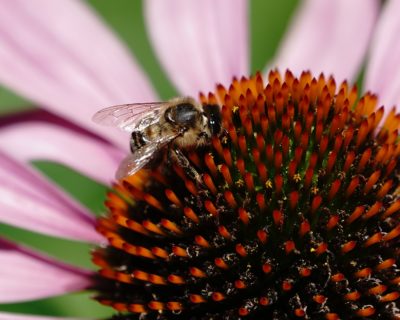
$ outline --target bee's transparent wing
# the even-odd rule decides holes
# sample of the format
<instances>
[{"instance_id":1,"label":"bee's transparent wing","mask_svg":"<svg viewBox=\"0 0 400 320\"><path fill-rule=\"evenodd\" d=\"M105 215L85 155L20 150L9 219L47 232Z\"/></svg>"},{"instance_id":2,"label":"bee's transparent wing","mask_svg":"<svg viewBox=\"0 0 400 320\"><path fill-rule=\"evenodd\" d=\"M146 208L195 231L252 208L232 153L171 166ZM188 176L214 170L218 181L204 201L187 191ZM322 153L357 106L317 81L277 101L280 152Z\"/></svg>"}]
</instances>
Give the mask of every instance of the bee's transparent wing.
<instances>
[{"instance_id":1,"label":"bee's transparent wing","mask_svg":"<svg viewBox=\"0 0 400 320\"><path fill-rule=\"evenodd\" d=\"M157 140L149 142L133 153L129 154L125 159L123 159L116 173L116 178L119 180L125 177L132 175L141 169L152 160L153 155L165 146L180 134L171 132L169 134L161 136Z\"/></svg>"},{"instance_id":2,"label":"bee's transparent wing","mask_svg":"<svg viewBox=\"0 0 400 320\"><path fill-rule=\"evenodd\" d=\"M164 102L152 102L148 103L127 104L112 106L101 110L94 114L92 120L99 124L117 127L129 132L136 130L142 130L146 127L159 121L162 114L159 110L168 104Z\"/></svg>"}]
</instances>

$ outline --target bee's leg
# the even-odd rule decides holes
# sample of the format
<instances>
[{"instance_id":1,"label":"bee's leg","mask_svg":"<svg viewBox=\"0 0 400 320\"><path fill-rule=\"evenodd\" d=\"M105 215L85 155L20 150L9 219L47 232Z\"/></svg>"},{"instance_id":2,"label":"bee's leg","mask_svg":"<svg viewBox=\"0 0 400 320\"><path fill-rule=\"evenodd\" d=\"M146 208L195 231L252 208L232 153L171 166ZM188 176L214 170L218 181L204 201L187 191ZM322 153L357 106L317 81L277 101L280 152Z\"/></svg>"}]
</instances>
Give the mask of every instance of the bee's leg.
<instances>
[{"instance_id":1,"label":"bee's leg","mask_svg":"<svg viewBox=\"0 0 400 320\"><path fill-rule=\"evenodd\" d=\"M176 163L182 168L183 168L185 172L188 176L199 184L203 184L202 181L200 174L197 171L190 163L190 162L180 149L175 147L176 148L173 147L169 149L169 156L172 161Z\"/></svg>"}]
</instances>

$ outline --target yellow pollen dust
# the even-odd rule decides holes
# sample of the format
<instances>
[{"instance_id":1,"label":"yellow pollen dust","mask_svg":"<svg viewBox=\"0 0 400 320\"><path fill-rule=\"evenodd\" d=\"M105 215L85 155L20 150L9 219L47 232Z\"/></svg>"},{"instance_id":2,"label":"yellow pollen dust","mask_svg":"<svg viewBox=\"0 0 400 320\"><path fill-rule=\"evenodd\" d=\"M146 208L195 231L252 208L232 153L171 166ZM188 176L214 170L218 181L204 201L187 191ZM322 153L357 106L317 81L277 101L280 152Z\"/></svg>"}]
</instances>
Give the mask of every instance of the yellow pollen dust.
<instances>
[{"instance_id":1,"label":"yellow pollen dust","mask_svg":"<svg viewBox=\"0 0 400 320\"><path fill-rule=\"evenodd\" d=\"M299 173L298 173L294 175L293 178L293 179L296 183L301 181L301 177Z\"/></svg>"},{"instance_id":2,"label":"yellow pollen dust","mask_svg":"<svg viewBox=\"0 0 400 320\"><path fill-rule=\"evenodd\" d=\"M239 187L243 187L244 185L244 181L241 179L240 179L236 181L236 185Z\"/></svg>"},{"instance_id":3,"label":"yellow pollen dust","mask_svg":"<svg viewBox=\"0 0 400 320\"><path fill-rule=\"evenodd\" d=\"M319 189L315 186L311 188L311 193L315 195L319 192Z\"/></svg>"}]
</instances>

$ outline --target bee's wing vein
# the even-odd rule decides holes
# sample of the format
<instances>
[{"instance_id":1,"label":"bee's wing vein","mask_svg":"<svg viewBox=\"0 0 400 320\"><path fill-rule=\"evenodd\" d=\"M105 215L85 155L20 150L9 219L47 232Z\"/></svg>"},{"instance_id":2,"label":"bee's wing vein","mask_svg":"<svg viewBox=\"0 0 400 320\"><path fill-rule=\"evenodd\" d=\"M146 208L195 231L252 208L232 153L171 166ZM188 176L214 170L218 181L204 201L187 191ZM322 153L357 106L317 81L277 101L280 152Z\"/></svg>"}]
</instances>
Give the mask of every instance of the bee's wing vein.
<instances>
[{"instance_id":1,"label":"bee's wing vein","mask_svg":"<svg viewBox=\"0 0 400 320\"><path fill-rule=\"evenodd\" d=\"M99 111L92 118L94 122L104 125L110 126L114 126L126 131L133 131L137 123L148 117L153 118L157 115L158 117L153 123L159 119L159 110L166 104L162 102L152 102L150 103L144 103L132 104L118 105L106 108Z\"/></svg>"}]
</instances>

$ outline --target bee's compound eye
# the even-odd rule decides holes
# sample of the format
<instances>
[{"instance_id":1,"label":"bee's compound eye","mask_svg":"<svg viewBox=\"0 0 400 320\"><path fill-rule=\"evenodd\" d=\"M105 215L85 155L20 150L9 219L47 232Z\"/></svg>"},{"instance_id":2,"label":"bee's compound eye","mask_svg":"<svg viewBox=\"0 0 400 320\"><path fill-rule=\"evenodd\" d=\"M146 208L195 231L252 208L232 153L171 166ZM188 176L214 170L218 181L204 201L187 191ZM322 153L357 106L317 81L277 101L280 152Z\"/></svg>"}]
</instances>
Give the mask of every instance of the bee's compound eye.
<instances>
[{"instance_id":1,"label":"bee's compound eye","mask_svg":"<svg viewBox=\"0 0 400 320\"><path fill-rule=\"evenodd\" d=\"M208 119L208 125L212 135L216 135L220 133L221 131L221 120L220 107L217 105L207 105L203 108L206 112Z\"/></svg>"},{"instance_id":2,"label":"bee's compound eye","mask_svg":"<svg viewBox=\"0 0 400 320\"><path fill-rule=\"evenodd\" d=\"M189 103L181 103L176 106L175 121L178 124L187 126L194 125L199 114L198 110L191 104Z\"/></svg>"},{"instance_id":3,"label":"bee's compound eye","mask_svg":"<svg viewBox=\"0 0 400 320\"><path fill-rule=\"evenodd\" d=\"M220 119L210 119L209 121L210 131L211 129L211 134L214 135L219 134L221 130L221 123Z\"/></svg>"}]
</instances>

